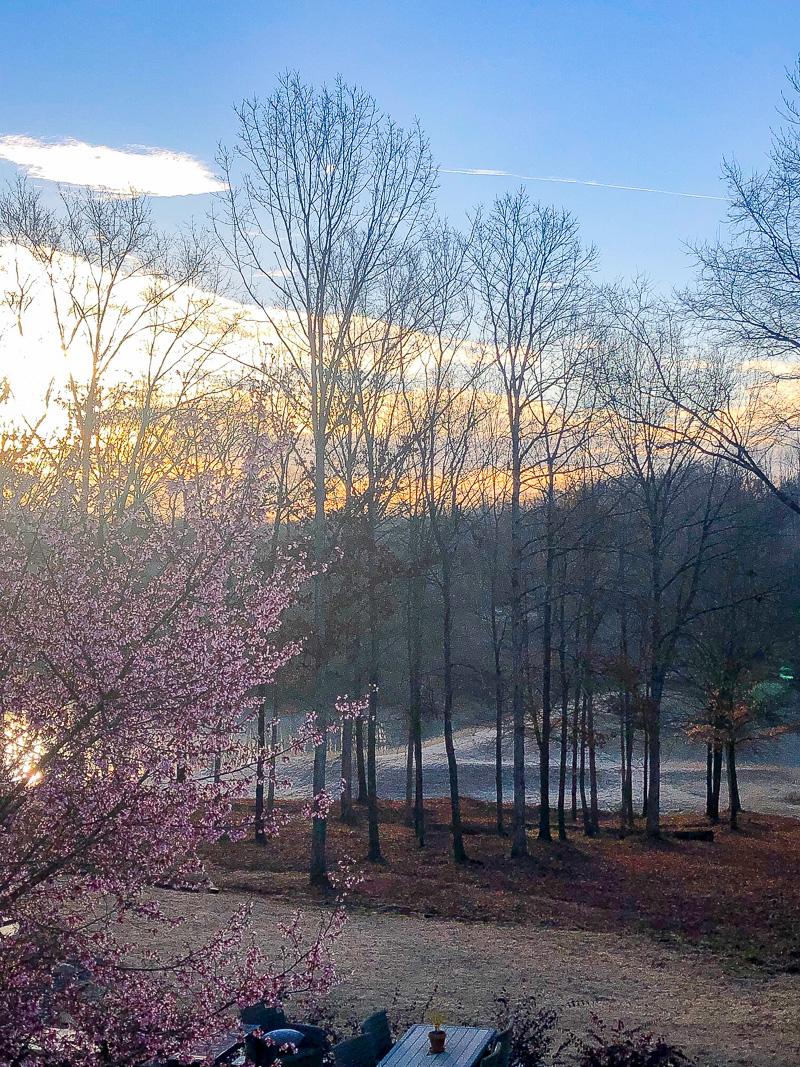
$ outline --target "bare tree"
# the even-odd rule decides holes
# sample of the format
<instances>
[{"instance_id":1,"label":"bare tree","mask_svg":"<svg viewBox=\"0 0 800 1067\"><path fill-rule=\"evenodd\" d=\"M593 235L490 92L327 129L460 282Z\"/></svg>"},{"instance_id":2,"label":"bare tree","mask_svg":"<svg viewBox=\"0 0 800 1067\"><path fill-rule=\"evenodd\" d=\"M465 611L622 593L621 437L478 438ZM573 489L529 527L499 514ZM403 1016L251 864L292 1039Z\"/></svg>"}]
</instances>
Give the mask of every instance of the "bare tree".
<instances>
[{"instance_id":1,"label":"bare tree","mask_svg":"<svg viewBox=\"0 0 800 1067\"><path fill-rule=\"evenodd\" d=\"M208 373L217 371L237 328L238 317L217 298L218 273L208 240L192 231L169 239L154 228L147 201L140 197L106 197L90 191L62 192L57 210L45 207L38 191L21 181L0 197L0 237L9 247L14 261L14 288L5 294L6 303L14 308L20 333L33 329L46 332L42 344L52 344L72 362L67 395L78 438L73 465L81 509L88 510L94 481L104 485L102 502L96 493L92 507L119 513L142 502L149 488L162 477L158 457L153 463L152 448L159 450L170 423L189 398L206 385ZM122 393L122 360L135 381L123 403L126 427L116 446L99 438L123 420L103 420L103 406L109 395L115 404ZM98 456L115 470L98 471Z\"/></svg>"},{"instance_id":2,"label":"bare tree","mask_svg":"<svg viewBox=\"0 0 800 1067\"><path fill-rule=\"evenodd\" d=\"M438 572L435 578L442 597L442 652L445 744L449 771L453 849L456 863L467 860L463 842L456 756L453 737L454 674L453 637L453 576L455 550L463 530L462 516L469 487L469 461L474 457L475 431L481 416L475 384L482 372L478 349L465 345L471 319L467 241L444 224L429 232L423 267L426 304L426 333L418 338L417 358L407 368L404 393L408 430L414 451L417 485L435 551Z\"/></svg>"},{"instance_id":3,"label":"bare tree","mask_svg":"<svg viewBox=\"0 0 800 1067\"><path fill-rule=\"evenodd\" d=\"M660 382L667 379L676 394L682 387L681 376L686 365L681 327L668 307L649 301L646 289L635 287L627 293L609 289L605 294L610 324L599 352L598 370L604 402L609 414L608 431L627 485L630 513L640 532L644 567L645 611L647 622L647 705L646 746L648 766L646 812L648 837L660 838L661 712L666 679L674 668L677 646L694 611L704 568L716 546L726 494L716 478L720 460L704 464L696 442L703 431L684 411L665 397Z\"/></svg>"},{"instance_id":4,"label":"bare tree","mask_svg":"<svg viewBox=\"0 0 800 1067\"><path fill-rule=\"evenodd\" d=\"M774 135L768 170L747 176L735 161L724 160L723 169L729 196L727 237L693 247L699 270L696 287L682 295L684 307L703 331L693 363L693 374L686 373L679 392L667 373L660 376L664 393L690 415L703 433L698 439L705 451L719 455L756 477L790 509L800 515L800 499L781 485L781 458L797 447L800 418L796 399L797 359L800 343L800 114L797 99L800 88L800 61L789 74L790 95L784 97L786 126Z\"/></svg>"},{"instance_id":5,"label":"bare tree","mask_svg":"<svg viewBox=\"0 0 800 1067\"><path fill-rule=\"evenodd\" d=\"M472 517L472 536L478 552L480 567L487 585L486 600L486 617L491 641L492 663L492 682L495 716L495 789L496 830L499 835L506 836L504 813L503 754L504 717L507 687L504 664L508 622L507 602L508 598L505 568L504 537L508 508L507 448L508 437L500 404L492 404L486 411L478 432L476 445L482 470L477 482L477 501Z\"/></svg>"},{"instance_id":6,"label":"bare tree","mask_svg":"<svg viewBox=\"0 0 800 1067\"><path fill-rule=\"evenodd\" d=\"M514 728L514 811L512 829L512 856L527 854L525 827L525 723L524 683L525 661L522 508L524 469L538 437L531 427L532 408L540 402L544 375L541 370L553 348L574 328L576 315L585 295L585 277L595 255L580 245L576 221L567 213L531 203L523 190L497 200L489 214L479 213L475 219L473 249L476 288L481 306L483 339L495 361L500 392L506 403L510 441L511 491L511 691ZM541 746L543 762L549 760L549 743ZM550 780L546 771L542 781Z\"/></svg>"},{"instance_id":7,"label":"bare tree","mask_svg":"<svg viewBox=\"0 0 800 1067\"><path fill-rule=\"evenodd\" d=\"M363 292L390 273L409 245L413 244L428 213L436 176L426 139L416 125L406 133L382 114L371 96L340 81L318 90L303 84L297 74L285 74L268 100L251 99L237 109L240 125L237 145L219 159L229 184L217 228L248 296L257 304L303 376L307 397L307 421L314 447L314 620L317 657L315 710L323 739L315 751L313 790L318 803L324 794L326 770L326 716L322 698L325 634L322 569L326 560L327 449L339 404L339 385L355 317L360 312ZM312 823L311 882L326 883L326 819L319 809Z\"/></svg>"}]
</instances>

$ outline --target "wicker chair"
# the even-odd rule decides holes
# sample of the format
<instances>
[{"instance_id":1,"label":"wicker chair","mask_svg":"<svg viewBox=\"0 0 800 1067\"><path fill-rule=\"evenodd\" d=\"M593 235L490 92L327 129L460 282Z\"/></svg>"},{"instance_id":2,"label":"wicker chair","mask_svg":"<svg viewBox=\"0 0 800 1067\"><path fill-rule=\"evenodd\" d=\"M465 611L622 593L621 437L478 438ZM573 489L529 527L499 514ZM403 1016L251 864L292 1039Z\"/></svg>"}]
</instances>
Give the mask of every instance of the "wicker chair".
<instances>
[{"instance_id":1,"label":"wicker chair","mask_svg":"<svg viewBox=\"0 0 800 1067\"><path fill-rule=\"evenodd\" d=\"M394 1047L386 1010L381 1010L373 1013L361 1023L360 1028L362 1034L369 1036L373 1043L376 1059L381 1060Z\"/></svg>"},{"instance_id":2,"label":"wicker chair","mask_svg":"<svg viewBox=\"0 0 800 1067\"><path fill-rule=\"evenodd\" d=\"M376 1067L377 1059L372 1038L365 1034L343 1041L333 1046L332 1052L336 1067Z\"/></svg>"}]
</instances>

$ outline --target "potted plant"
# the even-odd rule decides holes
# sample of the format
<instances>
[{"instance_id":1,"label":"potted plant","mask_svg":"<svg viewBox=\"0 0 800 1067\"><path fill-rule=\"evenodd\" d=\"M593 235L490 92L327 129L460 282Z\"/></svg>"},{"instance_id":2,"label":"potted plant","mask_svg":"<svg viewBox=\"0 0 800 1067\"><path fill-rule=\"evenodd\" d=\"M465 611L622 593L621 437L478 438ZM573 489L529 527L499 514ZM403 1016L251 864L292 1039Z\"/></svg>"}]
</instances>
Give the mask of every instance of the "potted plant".
<instances>
[{"instance_id":1,"label":"potted plant","mask_svg":"<svg viewBox=\"0 0 800 1067\"><path fill-rule=\"evenodd\" d=\"M429 1037L431 1053L437 1054L444 1052L446 1036L446 1031L442 1028L443 1016L439 1012L431 1014L431 1019L434 1029L428 1032Z\"/></svg>"}]
</instances>

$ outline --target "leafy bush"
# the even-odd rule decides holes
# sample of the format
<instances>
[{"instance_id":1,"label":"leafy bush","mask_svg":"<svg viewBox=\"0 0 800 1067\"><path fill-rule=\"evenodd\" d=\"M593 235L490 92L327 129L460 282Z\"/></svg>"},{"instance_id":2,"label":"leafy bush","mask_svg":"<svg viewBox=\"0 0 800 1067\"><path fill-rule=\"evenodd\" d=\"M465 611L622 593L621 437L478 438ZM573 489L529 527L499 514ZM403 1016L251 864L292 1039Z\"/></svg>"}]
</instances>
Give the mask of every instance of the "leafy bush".
<instances>
[{"instance_id":1,"label":"leafy bush","mask_svg":"<svg viewBox=\"0 0 800 1067\"><path fill-rule=\"evenodd\" d=\"M554 1050L557 1016L554 1010L538 1008L536 998L531 994L523 993L512 1000L507 988L503 987L494 1000L495 1008L495 1026L499 1030L512 1026L512 1040L510 1054L510 1067L543 1067L550 1062L556 1061L566 1042Z\"/></svg>"},{"instance_id":2,"label":"leafy bush","mask_svg":"<svg viewBox=\"0 0 800 1067\"><path fill-rule=\"evenodd\" d=\"M680 1049L667 1043L663 1037L657 1037L638 1028L626 1028L621 1020L611 1027L592 1014L593 1029L588 1033L593 1043L583 1046L578 1063L579 1067L683 1067L691 1062Z\"/></svg>"}]
</instances>

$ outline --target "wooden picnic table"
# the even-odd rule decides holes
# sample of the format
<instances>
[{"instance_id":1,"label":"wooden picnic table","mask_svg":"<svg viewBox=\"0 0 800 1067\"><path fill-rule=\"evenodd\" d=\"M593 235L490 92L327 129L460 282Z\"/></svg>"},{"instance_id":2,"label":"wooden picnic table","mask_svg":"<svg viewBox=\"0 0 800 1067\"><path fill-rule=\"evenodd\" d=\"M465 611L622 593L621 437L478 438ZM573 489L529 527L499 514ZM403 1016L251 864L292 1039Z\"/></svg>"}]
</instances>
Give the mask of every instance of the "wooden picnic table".
<instances>
[{"instance_id":1,"label":"wooden picnic table","mask_svg":"<svg viewBox=\"0 0 800 1067\"><path fill-rule=\"evenodd\" d=\"M447 1035L444 1053L431 1053L428 1035L432 1027L425 1023L412 1025L379 1063L378 1067L474 1067L496 1035L496 1029L485 1027L447 1026L443 1027Z\"/></svg>"}]
</instances>

